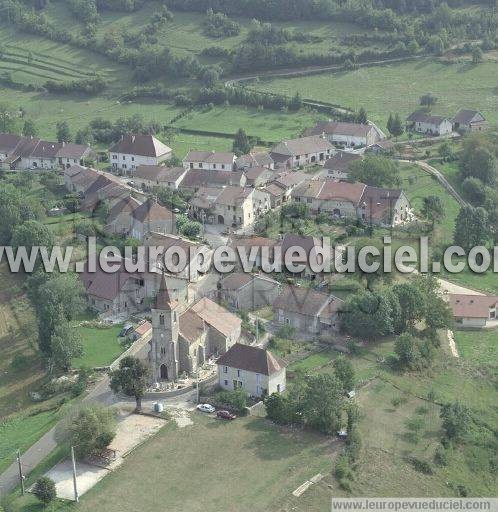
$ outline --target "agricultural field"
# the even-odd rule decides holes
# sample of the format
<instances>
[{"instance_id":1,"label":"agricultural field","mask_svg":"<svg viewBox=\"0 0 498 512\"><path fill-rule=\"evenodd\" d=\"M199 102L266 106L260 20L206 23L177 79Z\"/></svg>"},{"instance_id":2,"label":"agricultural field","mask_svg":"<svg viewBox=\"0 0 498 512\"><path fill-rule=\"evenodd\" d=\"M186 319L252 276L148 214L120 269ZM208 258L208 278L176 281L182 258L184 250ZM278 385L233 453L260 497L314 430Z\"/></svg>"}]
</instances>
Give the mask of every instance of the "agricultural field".
<instances>
[{"instance_id":1,"label":"agricultural field","mask_svg":"<svg viewBox=\"0 0 498 512\"><path fill-rule=\"evenodd\" d=\"M496 83L496 76L498 72L498 62L489 61L476 65L466 62L445 63L431 58L424 58L406 62L370 67L366 67L351 71L345 71L293 78L279 78L262 80L250 86L261 91L276 92L292 96L298 91L305 98L336 104L356 110L363 106L367 111L370 119L385 128L389 114L398 112L404 117L419 107L419 96L430 93L438 97L438 102L434 108L434 113L452 117L460 108L465 108L481 110L491 123L498 123L498 93Z\"/></svg>"},{"instance_id":2,"label":"agricultural field","mask_svg":"<svg viewBox=\"0 0 498 512\"><path fill-rule=\"evenodd\" d=\"M0 74L9 73L13 81L26 85L41 86L48 80L59 82L87 79L92 77L97 73L109 82L110 91L115 92L121 89L126 76L127 70L125 66L114 62L107 58L89 51L34 35L21 33L12 28L0 23L0 42L3 52L0 58Z\"/></svg>"},{"instance_id":3,"label":"agricultural field","mask_svg":"<svg viewBox=\"0 0 498 512\"><path fill-rule=\"evenodd\" d=\"M299 136L304 129L313 125L325 116L310 112L290 113L286 112L264 111L246 107L229 107L225 106L202 110L195 110L174 123L173 127L197 130L208 132L213 131L232 135L242 126L249 136L257 137L264 141L275 143L283 139Z\"/></svg>"}]
</instances>

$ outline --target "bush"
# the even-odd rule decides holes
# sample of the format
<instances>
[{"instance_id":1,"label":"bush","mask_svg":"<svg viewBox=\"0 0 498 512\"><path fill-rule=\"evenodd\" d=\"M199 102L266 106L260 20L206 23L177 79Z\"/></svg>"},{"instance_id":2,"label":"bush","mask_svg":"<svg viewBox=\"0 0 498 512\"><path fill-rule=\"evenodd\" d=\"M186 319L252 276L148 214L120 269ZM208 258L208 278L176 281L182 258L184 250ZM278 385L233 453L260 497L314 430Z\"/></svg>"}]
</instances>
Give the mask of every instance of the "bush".
<instances>
[{"instance_id":1,"label":"bush","mask_svg":"<svg viewBox=\"0 0 498 512\"><path fill-rule=\"evenodd\" d=\"M247 401L248 397L246 392L242 390L235 390L233 391L222 391L218 393L215 397L216 402L229 408L239 413L243 413L247 405Z\"/></svg>"},{"instance_id":2,"label":"bush","mask_svg":"<svg viewBox=\"0 0 498 512\"><path fill-rule=\"evenodd\" d=\"M337 479L340 481L343 479L347 479L352 478L353 474L352 469L350 465L349 458L345 454L341 454L337 459L334 472Z\"/></svg>"},{"instance_id":3,"label":"bush","mask_svg":"<svg viewBox=\"0 0 498 512\"><path fill-rule=\"evenodd\" d=\"M435 450L434 457L434 462L439 466L446 466L448 463L448 456L447 451L442 445Z\"/></svg>"},{"instance_id":4,"label":"bush","mask_svg":"<svg viewBox=\"0 0 498 512\"><path fill-rule=\"evenodd\" d=\"M53 501L56 497L56 489L54 481L48 477L40 477L36 482L33 489L33 493L39 501L46 505Z\"/></svg>"},{"instance_id":5,"label":"bush","mask_svg":"<svg viewBox=\"0 0 498 512\"><path fill-rule=\"evenodd\" d=\"M409 461L416 470L427 475L432 475L433 471L431 466L429 462L419 459L413 456L409 457Z\"/></svg>"}]
</instances>

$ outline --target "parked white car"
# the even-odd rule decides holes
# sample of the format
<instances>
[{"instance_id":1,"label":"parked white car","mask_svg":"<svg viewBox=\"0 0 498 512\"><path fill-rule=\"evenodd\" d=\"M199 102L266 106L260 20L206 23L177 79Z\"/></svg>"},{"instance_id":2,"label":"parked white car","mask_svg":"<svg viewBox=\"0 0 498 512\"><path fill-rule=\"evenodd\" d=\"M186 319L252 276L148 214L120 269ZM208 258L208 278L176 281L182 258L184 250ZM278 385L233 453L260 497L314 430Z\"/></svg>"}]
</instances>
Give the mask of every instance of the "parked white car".
<instances>
[{"instance_id":1,"label":"parked white car","mask_svg":"<svg viewBox=\"0 0 498 512\"><path fill-rule=\"evenodd\" d=\"M200 404L198 405L197 406L197 410L201 411L202 412L211 413L215 412L216 408L209 404Z\"/></svg>"}]
</instances>

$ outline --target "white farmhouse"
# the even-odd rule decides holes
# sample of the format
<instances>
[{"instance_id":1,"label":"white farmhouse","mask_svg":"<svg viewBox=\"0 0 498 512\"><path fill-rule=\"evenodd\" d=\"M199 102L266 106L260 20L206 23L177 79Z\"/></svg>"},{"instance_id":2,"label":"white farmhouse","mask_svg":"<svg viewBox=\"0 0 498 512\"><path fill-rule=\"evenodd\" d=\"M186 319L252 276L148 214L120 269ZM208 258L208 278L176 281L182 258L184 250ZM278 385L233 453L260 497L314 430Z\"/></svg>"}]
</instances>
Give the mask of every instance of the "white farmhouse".
<instances>
[{"instance_id":1,"label":"white farmhouse","mask_svg":"<svg viewBox=\"0 0 498 512\"><path fill-rule=\"evenodd\" d=\"M449 119L439 116L432 115L421 111L418 111L411 114L406 120L407 129L420 133L437 136L444 135L452 133L453 125Z\"/></svg>"},{"instance_id":2,"label":"white farmhouse","mask_svg":"<svg viewBox=\"0 0 498 512\"><path fill-rule=\"evenodd\" d=\"M256 347L236 343L223 355L217 360L218 372L218 382L221 388L227 390L245 390L249 396L261 397L266 394L280 393L286 390L286 363L266 350Z\"/></svg>"},{"instance_id":3,"label":"white farmhouse","mask_svg":"<svg viewBox=\"0 0 498 512\"><path fill-rule=\"evenodd\" d=\"M219 171L233 171L235 165L236 155L231 152L198 151L197 151L189 151L183 162L185 169L197 169Z\"/></svg>"},{"instance_id":4,"label":"white farmhouse","mask_svg":"<svg viewBox=\"0 0 498 512\"><path fill-rule=\"evenodd\" d=\"M312 135L321 136L333 144L348 147L367 147L385 138L385 136L375 125L366 124L342 122L322 121L317 123L317 125L306 132L307 135Z\"/></svg>"},{"instance_id":5,"label":"white farmhouse","mask_svg":"<svg viewBox=\"0 0 498 512\"><path fill-rule=\"evenodd\" d=\"M109 150L109 160L113 169L123 171L128 174L132 174L134 169L139 166L148 165L158 166L162 162L168 160L172 155L173 150L151 135L139 135L129 134L124 136L115 144Z\"/></svg>"}]
</instances>

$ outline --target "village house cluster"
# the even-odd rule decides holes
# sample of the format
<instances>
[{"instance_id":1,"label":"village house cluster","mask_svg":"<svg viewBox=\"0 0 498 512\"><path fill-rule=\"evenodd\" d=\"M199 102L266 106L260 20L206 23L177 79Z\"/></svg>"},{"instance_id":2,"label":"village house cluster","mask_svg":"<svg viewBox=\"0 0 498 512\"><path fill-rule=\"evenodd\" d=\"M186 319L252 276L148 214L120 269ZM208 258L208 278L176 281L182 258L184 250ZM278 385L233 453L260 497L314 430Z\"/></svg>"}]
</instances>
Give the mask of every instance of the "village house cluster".
<instances>
[{"instance_id":1,"label":"village house cluster","mask_svg":"<svg viewBox=\"0 0 498 512\"><path fill-rule=\"evenodd\" d=\"M173 150L151 135L128 134L108 149L109 173L84 164L97 156L89 146L49 142L18 136L0 135L0 162L11 169L59 169L67 192L78 196L81 212L96 212L103 203L107 204L104 231L111 236L136 238L146 247L160 247L145 272L128 272L123 259L117 272L107 273L100 268L79 274L86 292L88 304L104 318L127 318L133 313L150 314L150 350L148 359L155 382L177 381L181 376L195 374L206 362L217 360L219 385L225 389L244 389L254 396L285 390L285 363L264 350L253 346L254 334L244 329L238 311L272 308L275 322L311 336L329 336L339 330L341 299L328 293L281 283L270 276L244 271L241 264L234 272L219 279L215 287L208 290L199 285L210 270L213 248L205 241L188 239L177 234L177 211L161 203L153 192L157 187L188 192L191 196L187 215L228 235L231 248L264 247L275 254L277 247L284 254L291 247L300 247L307 255L321 243L313 237L288 234L277 240L251 235L250 230L255 221L266 213L291 203L306 204L312 215L325 214L332 219L347 218L389 227L412 220L410 203L402 190L376 188L348 181L350 164L363 158L365 152L381 153L390 151L392 145L376 126L327 121L319 123L301 137L280 142L268 151L256 151L240 156L230 152L190 150L179 166L168 165ZM181 248L196 261L177 272L166 272L161 258L172 247ZM319 280L318 276L307 265L298 277Z\"/></svg>"}]
</instances>

